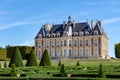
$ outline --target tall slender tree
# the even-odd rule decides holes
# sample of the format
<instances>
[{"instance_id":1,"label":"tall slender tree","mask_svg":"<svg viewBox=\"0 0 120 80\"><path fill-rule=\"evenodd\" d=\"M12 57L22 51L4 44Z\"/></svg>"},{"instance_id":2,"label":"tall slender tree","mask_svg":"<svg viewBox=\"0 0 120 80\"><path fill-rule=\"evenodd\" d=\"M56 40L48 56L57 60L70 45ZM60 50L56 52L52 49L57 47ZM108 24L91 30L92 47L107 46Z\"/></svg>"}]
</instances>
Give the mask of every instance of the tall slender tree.
<instances>
[{"instance_id":1,"label":"tall slender tree","mask_svg":"<svg viewBox=\"0 0 120 80\"><path fill-rule=\"evenodd\" d=\"M49 50L45 49L44 53L41 59L39 66L51 66L51 63L50 58L48 52L48 51Z\"/></svg>"},{"instance_id":2,"label":"tall slender tree","mask_svg":"<svg viewBox=\"0 0 120 80\"><path fill-rule=\"evenodd\" d=\"M27 66L38 66L38 64L35 53L34 52L33 50L29 55L27 59L26 67Z\"/></svg>"},{"instance_id":3,"label":"tall slender tree","mask_svg":"<svg viewBox=\"0 0 120 80\"><path fill-rule=\"evenodd\" d=\"M12 64L15 64L16 67L23 67L23 63L21 54L18 48L16 47L11 59L9 65L10 68Z\"/></svg>"}]
</instances>

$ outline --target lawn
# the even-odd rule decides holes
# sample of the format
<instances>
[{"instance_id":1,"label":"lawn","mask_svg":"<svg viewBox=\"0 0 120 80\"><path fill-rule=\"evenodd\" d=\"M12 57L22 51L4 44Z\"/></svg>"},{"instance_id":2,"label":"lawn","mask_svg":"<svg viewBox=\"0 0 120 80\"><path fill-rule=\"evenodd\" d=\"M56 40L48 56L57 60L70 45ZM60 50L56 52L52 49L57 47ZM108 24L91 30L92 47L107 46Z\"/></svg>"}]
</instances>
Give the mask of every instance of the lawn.
<instances>
[{"instance_id":1,"label":"lawn","mask_svg":"<svg viewBox=\"0 0 120 80\"><path fill-rule=\"evenodd\" d=\"M101 64L103 65L103 69L106 75L107 79L114 80L120 79L120 60L118 59L63 59L65 60L61 60L62 64L66 65L65 66L65 71L67 74L71 74L71 77L61 77L55 76L60 73L60 67L58 65L59 60L52 60L52 66L48 66L42 67L44 66L28 67L17 67L16 69L16 73L20 74L20 77L14 79L22 78L20 79L23 80L21 79L25 80L28 80L30 78L37 78L36 80L38 80L38 78L43 80L59 80L57 79L64 80L62 79L71 80L69 79L74 80L87 80L85 79L94 80L102 80L102 79L98 77L98 75L99 65ZM0 68L0 78L1 80L4 79L8 78L12 80L13 78L9 76L9 74L11 70L11 68ZM77 61L79 61L80 65L81 66L76 66ZM4 61L2 61L1 63L3 66ZM26 63L25 59L24 61L24 65ZM8 61L7 64L9 63ZM39 63L39 60L38 61Z\"/></svg>"}]
</instances>

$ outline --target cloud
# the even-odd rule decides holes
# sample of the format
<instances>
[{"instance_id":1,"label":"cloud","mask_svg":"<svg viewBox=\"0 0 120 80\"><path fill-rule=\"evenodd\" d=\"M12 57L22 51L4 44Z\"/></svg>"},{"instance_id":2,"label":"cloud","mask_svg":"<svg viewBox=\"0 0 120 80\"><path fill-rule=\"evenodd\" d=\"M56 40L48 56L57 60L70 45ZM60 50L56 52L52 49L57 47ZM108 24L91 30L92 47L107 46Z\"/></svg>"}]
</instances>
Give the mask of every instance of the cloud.
<instances>
[{"instance_id":1,"label":"cloud","mask_svg":"<svg viewBox=\"0 0 120 80\"><path fill-rule=\"evenodd\" d=\"M32 41L24 41L24 42L19 45L21 46L33 46L34 45L34 41L30 40Z\"/></svg>"},{"instance_id":2,"label":"cloud","mask_svg":"<svg viewBox=\"0 0 120 80\"><path fill-rule=\"evenodd\" d=\"M103 20L103 22L102 20L103 24L108 24L118 22L120 22L120 18L113 18L111 19Z\"/></svg>"},{"instance_id":3,"label":"cloud","mask_svg":"<svg viewBox=\"0 0 120 80\"><path fill-rule=\"evenodd\" d=\"M5 25L0 25L0 31L2 29L6 29L17 26L21 25L30 24L41 23L39 22L35 22L29 21L31 22L17 22Z\"/></svg>"}]
</instances>

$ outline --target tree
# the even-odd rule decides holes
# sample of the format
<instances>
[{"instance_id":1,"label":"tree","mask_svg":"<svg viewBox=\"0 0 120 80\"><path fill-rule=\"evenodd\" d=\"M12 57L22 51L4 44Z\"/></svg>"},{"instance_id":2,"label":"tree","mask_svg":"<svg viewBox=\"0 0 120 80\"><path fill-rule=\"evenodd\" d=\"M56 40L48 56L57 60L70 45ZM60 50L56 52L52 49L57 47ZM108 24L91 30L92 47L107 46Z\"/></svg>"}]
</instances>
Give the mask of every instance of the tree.
<instances>
[{"instance_id":1,"label":"tree","mask_svg":"<svg viewBox=\"0 0 120 80\"><path fill-rule=\"evenodd\" d=\"M9 65L10 68L11 66L11 64L15 64L17 68L18 67L23 67L23 63L21 54L18 48L16 47L11 59Z\"/></svg>"},{"instance_id":2,"label":"tree","mask_svg":"<svg viewBox=\"0 0 120 80\"><path fill-rule=\"evenodd\" d=\"M77 60L76 66L80 66L79 60L78 62Z\"/></svg>"},{"instance_id":3,"label":"tree","mask_svg":"<svg viewBox=\"0 0 120 80\"><path fill-rule=\"evenodd\" d=\"M51 66L51 63L49 55L47 50L45 49L44 53L41 59L39 66Z\"/></svg>"},{"instance_id":4,"label":"tree","mask_svg":"<svg viewBox=\"0 0 120 80\"><path fill-rule=\"evenodd\" d=\"M61 61L59 61L58 66L61 66Z\"/></svg>"},{"instance_id":5,"label":"tree","mask_svg":"<svg viewBox=\"0 0 120 80\"><path fill-rule=\"evenodd\" d=\"M115 44L115 54L116 58L120 58L120 43L116 43L118 44Z\"/></svg>"},{"instance_id":6,"label":"tree","mask_svg":"<svg viewBox=\"0 0 120 80\"><path fill-rule=\"evenodd\" d=\"M102 65L100 63L100 68L98 73L99 75L99 77L104 78L106 78L106 74L105 76L104 72L102 68Z\"/></svg>"},{"instance_id":7,"label":"tree","mask_svg":"<svg viewBox=\"0 0 120 80\"><path fill-rule=\"evenodd\" d=\"M60 70L60 76L63 77L67 77L67 75L64 68L64 64L62 64Z\"/></svg>"},{"instance_id":8,"label":"tree","mask_svg":"<svg viewBox=\"0 0 120 80\"><path fill-rule=\"evenodd\" d=\"M38 66L38 65L35 53L34 52L33 50L29 55L26 65L27 66Z\"/></svg>"},{"instance_id":9,"label":"tree","mask_svg":"<svg viewBox=\"0 0 120 80\"><path fill-rule=\"evenodd\" d=\"M16 71L15 68L15 64L13 64L11 65L11 69L10 76L13 77L17 77Z\"/></svg>"}]
</instances>

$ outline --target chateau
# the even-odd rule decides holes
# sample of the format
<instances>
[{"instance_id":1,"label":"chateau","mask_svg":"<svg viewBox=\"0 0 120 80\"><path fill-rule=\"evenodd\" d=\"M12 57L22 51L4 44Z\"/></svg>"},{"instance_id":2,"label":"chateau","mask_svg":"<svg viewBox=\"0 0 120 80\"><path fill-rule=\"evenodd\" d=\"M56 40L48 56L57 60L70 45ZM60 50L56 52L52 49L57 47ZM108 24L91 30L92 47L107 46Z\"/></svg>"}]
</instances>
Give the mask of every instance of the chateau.
<instances>
[{"instance_id":1,"label":"chateau","mask_svg":"<svg viewBox=\"0 0 120 80\"><path fill-rule=\"evenodd\" d=\"M62 24L53 24L51 28L49 24L42 25L41 29L40 30L35 38L35 51L38 59L41 59L42 55L43 54L45 49L47 49L49 54L52 60L53 59L70 58L97 58L104 59L108 58L108 38L102 27L101 21L96 21L96 23L95 24L93 20L91 20L91 25L88 24L88 22L81 22L77 23L75 20L71 20L71 18L69 15L67 23L65 20Z\"/></svg>"}]
</instances>

